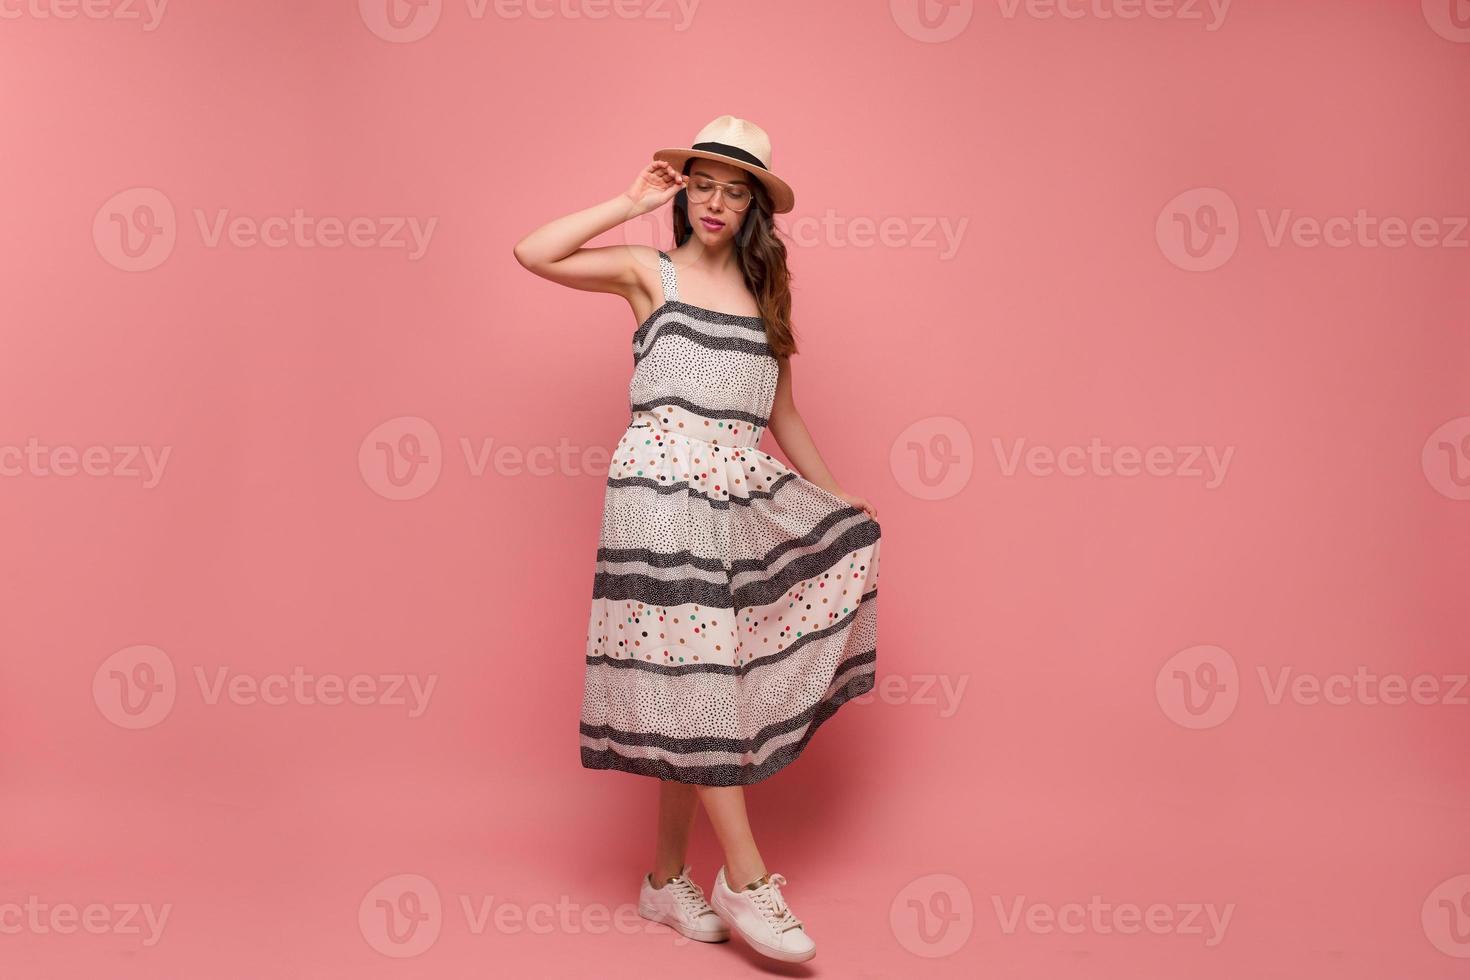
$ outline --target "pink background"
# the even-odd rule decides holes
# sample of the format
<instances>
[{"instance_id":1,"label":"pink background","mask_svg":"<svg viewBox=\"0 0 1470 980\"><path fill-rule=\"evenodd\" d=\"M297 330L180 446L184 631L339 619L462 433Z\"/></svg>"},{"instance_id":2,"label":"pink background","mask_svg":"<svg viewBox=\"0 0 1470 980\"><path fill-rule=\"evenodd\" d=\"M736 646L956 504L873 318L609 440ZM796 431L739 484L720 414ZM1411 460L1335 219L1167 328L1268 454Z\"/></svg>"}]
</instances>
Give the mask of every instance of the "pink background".
<instances>
[{"instance_id":1,"label":"pink background","mask_svg":"<svg viewBox=\"0 0 1470 980\"><path fill-rule=\"evenodd\" d=\"M1470 776L1466 769L1466 555L1470 555L1469 235L1453 219L1470 213L1470 37L1442 2L1250 2L1125 19L1108 0L1067 8L960 3L923 28L913 3L730 3L612 8L568 0L542 18L433 2L395 34L380 2L173 2L159 21L38 15L70 9L38 0L0 22L0 264L0 512L6 556L0 590L0 903L170 907L159 941L120 928L66 933L0 912L0 974L8 977L371 977L748 975L759 966L742 947L675 944L666 929L609 926L651 858L654 780L579 768L576 728L605 457L626 423L632 315L618 298L557 288L519 268L510 247L538 224L620 193L656 147L684 142L717 113L748 116L773 134L776 169L792 183L798 404L835 474L877 505L885 531L878 696L840 712L794 766L748 792L759 843L820 951L795 977L1464 977L1470 948ZM318 676L435 675L429 707L210 698L216 672L258 681L299 668ZM369 217L367 244L334 248L289 235L281 248L207 237L218 212L259 222L299 210L315 219ZM1354 229L1339 248L1271 237L1282 214L1320 221L1358 214L1430 221L1444 243L1388 247ZM1127 935L1111 914L1062 932L1043 918L1092 901L1233 910L1218 942L1192 924ZM1163 473L1123 476L1090 462L1076 475L1006 461L1016 444L1055 453L1091 441L1157 453ZM1354 685L1338 705L1276 689L1280 676L1325 681L1360 671L1439 684L1429 703L1383 704L1384 687ZM406 889L443 905L405 945L383 935L374 896ZM584 449L535 473L466 460L489 440L518 452ZM437 221L424 254L370 244L400 215ZM408 435L427 461L400 490L375 447ZM466 917L488 898L521 914L565 906L535 930ZM100 475L64 475L67 454L17 457L30 441L95 451ZM162 229L136 261L125 254L114 216ZM170 452L160 481L128 474L127 446ZM702 816L691 861L706 888L721 860ZM136 720L118 698L117 677L148 681L159 687ZM1192 474L1189 446L1232 454L1222 480ZM606 237L668 245L668 214Z\"/></svg>"}]
</instances>

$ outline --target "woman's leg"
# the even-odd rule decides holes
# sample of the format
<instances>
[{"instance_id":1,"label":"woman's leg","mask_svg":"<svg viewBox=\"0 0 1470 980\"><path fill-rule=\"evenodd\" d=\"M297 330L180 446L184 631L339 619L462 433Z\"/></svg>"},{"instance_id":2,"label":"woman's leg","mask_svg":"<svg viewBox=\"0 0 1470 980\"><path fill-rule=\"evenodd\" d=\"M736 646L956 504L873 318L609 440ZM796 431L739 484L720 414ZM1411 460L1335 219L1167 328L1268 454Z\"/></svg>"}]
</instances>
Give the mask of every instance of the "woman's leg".
<instances>
[{"instance_id":1,"label":"woman's leg","mask_svg":"<svg viewBox=\"0 0 1470 980\"><path fill-rule=\"evenodd\" d=\"M765 875L766 869L753 838L747 817L743 786L701 786L697 790L725 854L726 879L730 887L737 891Z\"/></svg>"},{"instance_id":2,"label":"woman's leg","mask_svg":"<svg viewBox=\"0 0 1470 980\"><path fill-rule=\"evenodd\" d=\"M695 785L660 779L659 815L655 859L652 874L654 886L661 887L668 879L681 873L685 862L690 835L698 801Z\"/></svg>"}]
</instances>

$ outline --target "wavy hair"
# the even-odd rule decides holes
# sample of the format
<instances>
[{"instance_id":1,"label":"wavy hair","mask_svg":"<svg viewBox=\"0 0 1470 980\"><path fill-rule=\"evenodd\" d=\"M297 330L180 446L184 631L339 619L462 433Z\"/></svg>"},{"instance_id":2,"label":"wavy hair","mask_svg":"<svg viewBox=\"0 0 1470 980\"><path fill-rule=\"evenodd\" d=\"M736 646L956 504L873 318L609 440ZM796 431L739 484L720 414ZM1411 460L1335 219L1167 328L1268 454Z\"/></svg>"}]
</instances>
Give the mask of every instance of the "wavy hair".
<instances>
[{"instance_id":1,"label":"wavy hair","mask_svg":"<svg viewBox=\"0 0 1470 980\"><path fill-rule=\"evenodd\" d=\"M736 254L746 285L755 297L772 352L776 357L785 357L798 352L791 316L790 273L787 264L787 249L779 237L774 221L772 201L764 186L757 179L753 184L753 204L746 211L735 241ZM675 246L682 245L693 233L688 217L687 190L681 189L675 197L672 215ZM684 163L683 174L688 175L696 157Z\"/></svg>"}]
</instances>

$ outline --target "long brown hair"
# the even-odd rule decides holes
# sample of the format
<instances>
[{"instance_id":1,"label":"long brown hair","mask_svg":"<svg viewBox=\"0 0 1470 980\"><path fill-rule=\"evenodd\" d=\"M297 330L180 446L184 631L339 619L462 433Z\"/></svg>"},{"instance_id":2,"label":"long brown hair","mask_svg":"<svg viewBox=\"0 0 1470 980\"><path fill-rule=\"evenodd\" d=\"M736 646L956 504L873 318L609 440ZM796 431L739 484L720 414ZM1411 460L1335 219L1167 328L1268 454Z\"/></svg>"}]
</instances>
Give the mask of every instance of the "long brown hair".
<instances>
[{"instance_id":1,"label":"long brown hair","mask_svg":"<svg viewBox=\"0 0 1470 980\"><path fill-rule=\"evenodd\" d=\"M787 251L775 227L771 198L757 179L753 184L753 204L746 212L735 242L737 258L747 286L755 297L772 353L779 358L798 352L791 317L790 274L787 265ZM693 234L687 211L687 191L681 189L676 196L672 210L675 246L681 245ZM684 164L683 173L688 175L695 158L691 158Z\"/></svg>"}]
</instances>

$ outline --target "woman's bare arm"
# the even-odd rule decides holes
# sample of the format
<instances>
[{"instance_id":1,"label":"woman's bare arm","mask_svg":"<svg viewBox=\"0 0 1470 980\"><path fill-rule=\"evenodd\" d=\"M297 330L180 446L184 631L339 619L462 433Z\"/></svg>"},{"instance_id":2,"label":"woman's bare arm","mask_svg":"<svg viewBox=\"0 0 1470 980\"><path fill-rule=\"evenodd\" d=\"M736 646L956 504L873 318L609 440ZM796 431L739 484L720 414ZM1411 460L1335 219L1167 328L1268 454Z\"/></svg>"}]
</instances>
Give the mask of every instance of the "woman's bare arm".
<instances>
[{"instance_id":1,"label":"woman's bare arm","mask_svg":"<svg viewBox=\"0 0 1470 980\"><path fill-rule=\"evenodd\" d=\"M876 509L862 497L844 491L824 462L794 402L792 374L789 356L778 358L779 371L776 391L768 427L785 454L802 477L864 511L876 521Z\"/></svg>"},{"instance_id":2,"label":"woman's bare arm","mask_svg":"<svg viewBox=\"0 0 1470 980\"><path fill-rule=\"evenodd\" d=\"M663 161L654 161L639 174L626 192L606 201L553 220L523 237L514 247L514 256L523 267L548 280L580 290L615 293L630 299L639 282L631 245L618 245L587 248L586 242L630 219L660 207L675 195L687 179Z\"/></svg>"}]
</instances>

